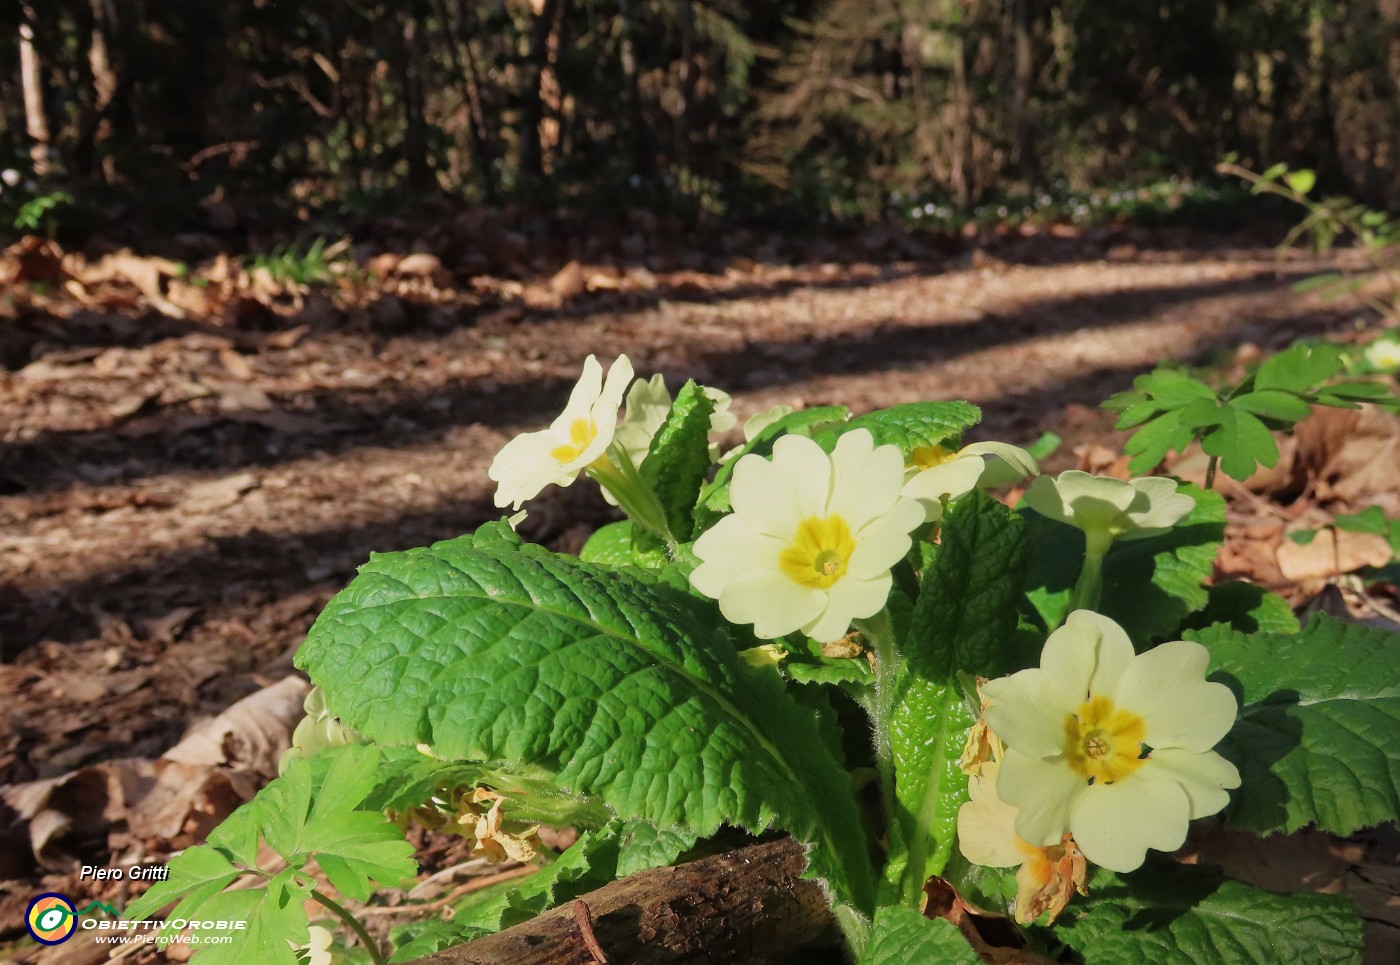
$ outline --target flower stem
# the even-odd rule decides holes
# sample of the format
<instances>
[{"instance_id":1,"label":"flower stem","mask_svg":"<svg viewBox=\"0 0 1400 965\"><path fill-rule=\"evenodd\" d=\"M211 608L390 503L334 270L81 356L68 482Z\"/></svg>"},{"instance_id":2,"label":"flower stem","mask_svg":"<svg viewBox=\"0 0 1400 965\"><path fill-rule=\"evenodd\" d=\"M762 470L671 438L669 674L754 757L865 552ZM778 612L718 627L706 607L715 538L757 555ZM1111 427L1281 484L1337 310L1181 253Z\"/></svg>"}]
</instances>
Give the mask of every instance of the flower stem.
<instances>
[{"instance_id":1,"label":"flower stem","mask_svg":"<svg viewBox=\"0 0 1400 965\"><path fill-rule=\"evenodd\" d=\"M1216 474L1219 460L1217 456L1210 456L1208 460L1204 482L1204 488L1208 491L1213 489Z\"/></svg>"},{"instance_id":2,"label":"flower stem","mask_svg":"<svg viewBox=\"0 0 1400 965\"><path fill-rule=\"evenodd\" d=\"M873 616L857 622L875 654L875 705L873 736L887 828L892 826L895 804L895 775L889 731L894 703L896 682L900 668L900 659L896 650L892 622L887 611L883 610Z\"/></svg>"},{"instance_id":3,"label":"flower stem","mask_svg":"<svg viewBox=\"0 0 1400 965\"><path fill-rule=\"evenodd\" d=\"M345 908L319 890L312 890L312 898L339 918L344 923L352 929L366 949L374 965L386 965L387 960L377 945L367 932L359 920Z\"/></svg>"},{"instance_id":4,"label":"flower stem","mask_svg":"<svg viewBox=\"0 0 1400 965\"><path fill-rule=\"evenodd\" d=\"M1071 595L1066 611L1066 615L1080 609L1090 610L1096 612L1101 601L1103 586L1103 561L1112 543L1112 537L1102 538L1094 538L1099 534L1086 534L1086 551L1083 567Z\"/></svg>"},{"instance_id":5,"label":"flower stem","mask_svg":"<svg viewBox=\"0 0 1400 965\"><path fill-rule=\"evenodd\" d=\"M588 468L587 473L609 491L627 516L638 526L651 532L665 542L669 557L673 560L679 556L679 542L671 532L662 505L624 451L617 446L606 456L601 458Z\"/></svg>"}]
</instances>

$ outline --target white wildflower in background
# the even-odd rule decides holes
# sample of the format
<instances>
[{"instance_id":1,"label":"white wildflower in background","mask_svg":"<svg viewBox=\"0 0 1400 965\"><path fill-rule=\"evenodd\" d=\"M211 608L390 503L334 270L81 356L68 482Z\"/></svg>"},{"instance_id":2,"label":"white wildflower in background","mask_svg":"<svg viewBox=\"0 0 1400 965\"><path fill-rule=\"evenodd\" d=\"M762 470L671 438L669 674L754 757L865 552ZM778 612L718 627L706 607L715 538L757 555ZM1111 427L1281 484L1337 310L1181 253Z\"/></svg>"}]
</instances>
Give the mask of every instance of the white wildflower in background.
<instances>
[{"instance_id":1,"label":"white wildflower in background","mask_svg":"<svg viewBox=\"0 0 1400 965\"><path fill-rule=\"evenodd\" d=\"M978 485L989 486L1004 485L1028 475L1036 475L1039 470L1035 461L1025 449L999 442L983 442L969 445L955 451L941 446L921 447L914 449L909 462L909 476L902 493L919 501L924 508L926 521L936 521L942 517L944 499L953 500L965 495Z\"/></svg>"},{"instance_id":2,"label":"white wildflower in background","mask_svg":"<svg viewBox=\"0 0 1400 965\"><path fill-rule=\"evenodd\" d=\"M1121 873L1141 866L1148 848L1171 852L1184 844L1189 820L1217 813L1228 804L1227 790L1240 785L1236 767L1212 750L1234 723L1238 706L1228 687L1204 680L1210 654L1200 644L1184 641L1167 642L1138 656L1120 626L1098 614L1079 609L1047 640L1039 666L984 684L985 722L1007 746L996 785L1000 799L1018 809L1015 832L1030 845L1051 846L1070 833L1088 860Z\"/></svg>"},{"instance_id":3,"label":"white wildflower in background","mask_svg":"<svg viewBox=\"0 0 1400 965\"><path fill-rule=\"evenodd\" d=\"M1400 341L1387 338L1382 338L1375 341L1366 347L1363 353L1364 358L1377 372L1388 373L1400 370Z\"/></svg>"},{"instance_id":4,"label":"white wildflower in background","mask_svg":"<svg viewBox=\"0 0 1400 965\"><path fill-rule=\"evenodd\" d=\"M1070 469L1055 477L1039 476L1024 494L1027 505L1043 515L1084 530L1090 553L1105 552L1115 539L1129 540L1151 536L1165 532L1187 515L1194 506L1194 498L1177 491L1176 481L1162 477L1146 477L1126 481Z\"/></svg>"},{"instance_id":5,"label":"white wildflower in background","mask_svg":"<svg viewBox=\"0 0 1400 965\"><path fill-rule=\"evenodd\" d=\"M910 548L910 531L920 523L923 513L917 502L901 495L904 461L896 446L876 446L868 430L855 430L841 436L830 456L808 437L788 435L776 440L771 461L751 454L736 462L729 494L734 511L697 539L693 550L703 563L690 574L692 585L718 602L724 615L736 623L753 624L757 637L771 639L798 630L823 643L843 637L853 620L872 616L884 607L891 585L890 569Z\"/></svg>"},{"instance_id":6,"label":"white wildflower in background","mask_svg":"<svg viewBox=\"0 0 1400 965\"><path fill-rule=\"evenodd\" d=\"M996 786L999 764L992 760L980 765L980 774L969 779L969 801L961 806L957 816L958 844L964 858L978 865L1002 868L1017 867L1017 892L1014 909L1015 919L1022 924L1034 921L1048 911L1051 923L1066 906L1075 892L1087 895L1087 861L1069 834L1064 834L1058 844L1044 847L1029 843L1016 834L1015 825L1018 809L998 798Z\"/></svg>"},{"instance_id":7,"label":"white wildflower in background","mask_svg":"<svg viewBox=\"0 0 1400 965\"><path fill-rule=\"evenodd\" d=\"M602 457L613 440L619 406L633 376L632 365L625 355L619 356L608 371L605 384L601 364L591 354L584 362L583 371L562 414L545 430L520 435L508 442L496 456L488 471L489 478L498 483L495 506L518 509L550 484L568 487L579 474Z\"/></svg>"}]
</instances>

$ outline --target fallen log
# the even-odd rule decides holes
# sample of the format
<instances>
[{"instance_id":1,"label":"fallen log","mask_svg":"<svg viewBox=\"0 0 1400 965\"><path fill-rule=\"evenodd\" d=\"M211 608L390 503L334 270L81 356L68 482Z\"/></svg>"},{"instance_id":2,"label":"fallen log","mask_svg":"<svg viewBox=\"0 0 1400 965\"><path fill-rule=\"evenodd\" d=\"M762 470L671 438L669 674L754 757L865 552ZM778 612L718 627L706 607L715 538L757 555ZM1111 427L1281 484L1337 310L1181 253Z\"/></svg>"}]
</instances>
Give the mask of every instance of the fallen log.
<instances>
[{"instance_id":1,"label":"fallen log","mask_svg":"<svg viewBox=\"0 0 1400 965\"><path fill-rule=\"evenodd\" d=\"M415 960L411 965L655 965L763 963L785 957L800 948L836 944L840 939L821 889L815 882L798 878L805 865L802 848L789 837L670 867L645 871L613 883L510 929Z\"/></svg>"}]
</instances>

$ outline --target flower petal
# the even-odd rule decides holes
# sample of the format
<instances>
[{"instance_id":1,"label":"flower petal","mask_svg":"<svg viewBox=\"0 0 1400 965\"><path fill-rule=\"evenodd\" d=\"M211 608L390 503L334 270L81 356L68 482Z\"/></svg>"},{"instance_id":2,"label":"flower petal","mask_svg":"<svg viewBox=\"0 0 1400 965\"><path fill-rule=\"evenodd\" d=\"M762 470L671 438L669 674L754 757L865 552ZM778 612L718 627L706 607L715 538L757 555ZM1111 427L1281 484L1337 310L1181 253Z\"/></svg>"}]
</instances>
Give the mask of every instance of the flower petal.
<instances>
[{"instance_id":1,"label":"flower petal","mask_svg":"<svg viewBox=\"0 0 1400 965\"><path fill-rule=\"evenodd\" d=\"M781 474L784 496L795 505L799 519L827 516L833 483L833 468L831 458L816 442L806 436L784 435L774 443L772 462L776 473Z\"/></svg>"},{"instance_id":2,"label":"flower petal","mask_svg":"<svg viewBox=\"0 0 1400 965\"><path fill-rule=\"evenodd\" d=\"M1000 767L997 783L997 793L1001 800L1019 809L1015 824L1016 835L1029 844L1043 846L1058 844L1070 825L1070 817L1076 801L1087 791L1085 779L1074 773L1062 760L1035 758L1009 747Z\"/></svg>"},{"instance_id":3,"label":"flower petal","mask_svg":"<svg viewBox=\"0 0 1400 965\"><path fill-rule=\"evenodd\" d=\"M1070 614L1062 627L1050 635L1042 653L1040 664L1059 704L1067 711L1077 710L1090 694L1113 696L1117 683L1134 658L1134 649L1125 632L1111 619L1091 611L1080 609Z\"/></svg>"},{"instance_id":4,"label":"flower petal","mask_svg":"<svg viewBox=\"0 0 1400 965\"><path fill-rule=\"evenodd\" d=\"M751 531L738 516L732 514L723 518L695 542L693 550L703 563L690 574L691 583L703 594L713 599L719 599L725 585L757 571L776 569L778 556L787 545L784 541Z\"/></svg>"},{"instance_id":5,"label":"flower petal","mask_svg":"<svg viewBox=\"0 0 1400 965\"><path fill-rule=\"evenodd\" d=\"M847 564L847 575L859 579L871 579L890 570L908 551L911 544L910 533L923 519L922 511L916 500L901 498L886 514L868 523L855 534L857 544Z\"/></svg>"},{"instance_id":6,"label":"flower petal","mask_svg":"<svg viewBox=\"0 0 1400 965\"><path fill-rule=\"evenodd\" d=\"M822 615L808 626L802 628L804 633L820 643L827 643L841 638L848 630L852 620L872 616L885 606L893 580L887 572L875 578L867 580L852 578L849 574L826 590L827 603Z\"/></svg>"},{"instance_id":7,"label":"flower petal","mask_svg":"<svg viewBox=\"0 0 1400 965\"><path fill-rule=\"evenodd\" d=\"M785 635L820 617L826 605L826 594L817 589L802 587L777 570L757 570L726 584L719 597L720 610L733 623L754 624L754 634L761 639L771 639Z\"/></svg>"},{"instance_id":8,"label":"flower petal","mask_svg":"<svg viewBox=\"0 0 1400 965\"><path fill-rule=\"evenodd\" d=\"M981 485L987 487L1005 485L1024 477L1039 474L1039 468L1034 458L1025 449L1001 442L988 441L968 445L961 450L960 454L981 456L987 455L992 457L985 468L980 481Z\"/></svg>"},{"instance_id":9,"label":"flower petal","mask_svg":"<svg viewBox=\"0 0 1400 965\"><path fill-rule=\"evenodd\" d=\"M1078 703L1068 704L1058 700L1043 670L1031 668L1002 678L989 681L981 687L981 695L987 703L984 714L987 724L999 739L1022 753L1039 758L1062 754L1065 740L1064 719L1077 708Z\"/></svg>"},{"instance_id":10,"label":"flower petal","mask_svg":"<svg viewBox=\"0 0 1400 965\"><path fill-rule=\"evenodd\" d=\"M741 458L735 464L730 486L730 496L734 511L750 530L784 540L784 545L790 542L797 532L804 515L791 494L787 474L782 466L755 454L750 454Z\"/></svg>"},{"instance_id":11,"label":"flower petal","mask_svg":"<svg viewBox=\"0 0 1400 965\"><path fill-rule=\"evenodd\" d=\"M1133 659L1115 691L1109 694L1119 705L1140 715L1146 724L1145 742L1152 748L1182 748L1203 753L1216 745L1233 726L1239 708L1234 695L1225 685L1204 680L1210 657L1207 650L1197 642L1175 641L1162 644Z\"/></svg>"},{"instance_id":12,"label":"flower petal","mask_svg":"<svg viewBox=\"0 0 1400 965\"><path fill-rule=\"evenodd\" d=\"M833 477L831 494L827 505L829 513L843 516L854 531L886 511L897 501L904 478L903 458L897 447L888 445L876 447L868 430L858 429L840 435L831 456Z\"/></svg>"},{"instance_id":13,"label":"flower petal","mask_svg":"<svg viewBox=\"0 0 1400 965\"><path fill-rule=\"evenodd\" d=\"M1025 860L1015 830L1016 808L1006 804L997 797L995 790L996 771L990 768L983 776L972 778L969 783L970 801L960 807L957 817L958 846L964 857L975 864L991 867L1011 867L1019 865Z\"/></svg>"},{"instance_id":14,"label":"flower petal","mask_svg":"<svg viewBox=\"0 0 1400 965\"><path fill-rule=\"evenodd\" d=\"M941 516L941 499L945 496L953 500L969 492L976 486L987 465L979 456L955 458L944 464L920 471L903 486L903 495L919 500L924 506L926 519L930 521Z\"/></svg>"},{"instance_id":15,"label":"flower petal","mask_svg":"<svg viewBox=\"0 0 1400 965\"><path fill-rule=\"evenodd\" d=\"M590 354L584 361L580 378L572 390L566 407L549 427L563 438L568 439L569 429L575 420L589 418L592 409L600 394L603 382L602 368L595 355Z\"/></svg>"},{"instance_id":16,"label":"flower petal","mask_svg":"<svg viewBox=\"0 0 1400 965\"><path fill-rule=\"evenodd\" d=\"M1177 850L1185 842L1190 815L1190 805L1185 791L1173 782L1130 779L1111 784L1097 784L1087 789L1075 802L1070 819L1070 832L1088 860L1116 872L1129 872L1142 865L1147 848L1169 852Z\"/></svg>"},{"instance_id":17,"label":"flower petal","mask_svg":"<svg viewBox=\"0 0 1400 965\"><path fill-rule=\"evenodd\" d=\"M1158 534L1167 530L1189 514L1195 507L1195 498L1183 493L1179 493L1176 481L1163 477L1145 477L1131 480L1130 485L1140 493L1128 511L1128 515L1137 528L1123 534L1123 539L1134 539Z\"/></svg>"},{"instance_id":18,"label":"flower petal","mask_svg":"<svg viewBox=\"0 0 1400 965\"><path fill-rule=\"evenodd\" d=\"M1228 789L1238 788L1241 783L1240 775L1233 764L1215 752L1196 753L1180 748L1156 749L1134 776L1142 780L1153 781L1165 780L1177 783L1187 795L1190 806L1190 818L1194 819L1218 813L1229 804Z\"/></svg>"},{"instance_id":19,"label":"flower petal","mask_svg":"<svg viewBox=\"0 0 1400 965\"><path fill-rule=\"evenodd\" d=\"M560 443L549 429L520 435L512 439L497 453L488 470L488 477L499 484L494 499L496 506L517 509L526 501L537 495L550 484L566 487L574 481L576 473L566 471L551 453Z\"/></svg>"}]
</instances>

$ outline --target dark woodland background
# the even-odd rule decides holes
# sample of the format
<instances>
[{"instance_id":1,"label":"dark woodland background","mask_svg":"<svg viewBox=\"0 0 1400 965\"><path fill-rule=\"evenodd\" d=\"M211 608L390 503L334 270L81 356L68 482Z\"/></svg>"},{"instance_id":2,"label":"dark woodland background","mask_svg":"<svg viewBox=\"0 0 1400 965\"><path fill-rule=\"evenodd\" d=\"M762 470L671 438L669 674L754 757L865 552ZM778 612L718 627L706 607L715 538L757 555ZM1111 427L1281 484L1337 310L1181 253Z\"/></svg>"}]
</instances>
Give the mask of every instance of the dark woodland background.
<instances>
[{"instance_id":1,"label":"dark woodland background","mask_svg":"<svg viewBox=\"0 0 1400 965\"><path fill-rule=\"evenodd\" d=\"M1255 168L1280 161L1316 169L1323 187L1381 203L1400 194L1400 0L1161 0L1119 3L1072 0L243 0L23 0L0 5L0 168L9 168L8 206L60 187L79 197L65 219L100 216L177 227L198 202L311 218L381 212L411 199L639 206L713 218L778 211L839 218L878 218L925 202L960 212L987 201L1175 178L1209 179L1218 160L1232 154Z\"/></svg>"}]
</instances>

